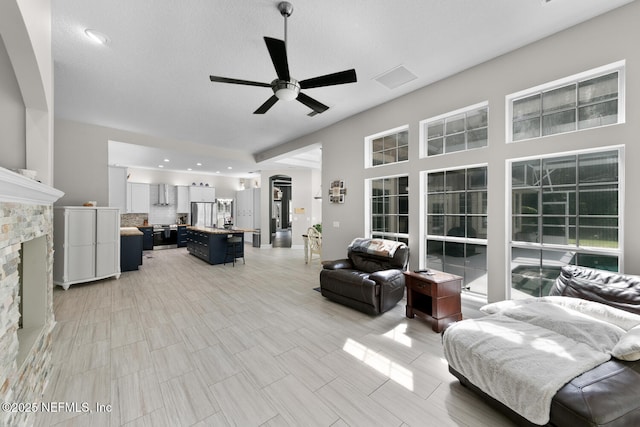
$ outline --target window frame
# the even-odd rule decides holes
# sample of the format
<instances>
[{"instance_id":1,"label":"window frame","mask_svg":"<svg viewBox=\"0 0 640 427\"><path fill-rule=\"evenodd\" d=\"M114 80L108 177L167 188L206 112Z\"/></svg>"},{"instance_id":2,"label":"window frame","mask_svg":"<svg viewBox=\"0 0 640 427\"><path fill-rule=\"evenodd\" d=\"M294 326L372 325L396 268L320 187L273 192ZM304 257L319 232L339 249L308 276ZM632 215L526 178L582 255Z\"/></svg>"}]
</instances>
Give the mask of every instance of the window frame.
<instances>
[{"instance_id":1,"label":"window frame","mask_svg":"<svg viewBox=\"0 0 640 427\"><path fill-rule=\"evenodd\" d=\"M570 133L583 131L622 124L626 122L625 76L626 60L619 61L539 85L510 94L505 97L505 111L506 117L505 121L506 143L519 143ZM584 128L580 129L578 125L579 119L576 114L575 129L546 135L542 135L542 130L539 136L514 140L513 137L513 120L514 102L523 99L566 87L573 84L577 85L581 82L613 73L618 72L617 122L603 125ZM542 109L539 117L543 118ZM577 110L579 106L576 104L575 109Z\"/></svg>"},{"instance_id":2,"label":"window frame","mask_svg":"<svg viewBox=\"0 0 640 427\"><path fill-rule=\"evenodd\" d=\"M373 230L373 197L372 193L374 181L397 178L407 178L407 188L406 193L399 193L398 196L407 194L407 203L410 203L409 173L404 173L402 174L398 174L374 177L365 179L365 190L364 194L365 198L365 210L364 227L365 225L364 235L371 239L374 234L379 235L383 235L383 238L390 240L397 240L402 241L408 244L410 234L409 229L409 225L407 222L407 233L383 232ZM410 210L407 205L407 221L410 221ZM404 214L397 213L393 215L399 216Z\"/></svg>"},{"instance_id":3,"label":"window frame","mask_svg":"<svg viewBox=\"0 0 640 427\"><path fill-rule=\"evenodd\" d=\"M429 178L429 174L436 173L456 171L465 171L465 183L469 178L467 171L479 168L485 168L485 174L486 182L484 187L484 191L486 195L485 199L488 204L489 190L489 163L478 163L480 164L461 165L445 168L424 170L420 172L421 180L421 193L420 264L420 268L428 268L428 241L441 241L446 248L447 243L452 244L464 244L465 248L470 245L475 246L484 246L486 256L488 256L488 231L486 237L451 236L436 234L429 234L429 195L434 193L429 190L428 182ZM486 296L486 294L480 293L470 288L470 284L466 281L470 278L466 274L473 272L471 270L464 272L463 289L473 294ZM488 210L483 214L469 214L465 205L465 219L472 217L484 217L487 223L489 218ZM460 190L451 190L447 193L446 189L442 194L451 194L460 193ZM463 258L465 269L467 265L467 257L470 255L466 252ZM475 192L465 185L464 193ZM488 260L486 260L485 269L481 271L488 272ZM457 215L444 213L444 216L459 216Z\"/></svg>"},{"instance_id":4,"label":"window frame","mask_svg":"<svg viewBox=\"0 0 640 427\"><path fill-rule=\"evenodd\" d=\"M483 101L478 103L422 120L419 123L419 137L420 141L419 158L435 157L450 154L485 148L489 145L489 105L489 101ZM437 121L444 120L476 110L483 109L481 108L486 108L487 120L487 144L481 147L467 148L468 138L467 138L469 130L465 128L464 132L465 136L465 148L462 150L447 152L444 151L438 154L429 155L428 140L428 133L427 129L430 124Z\"/></svg>"},{"instance_id":5,"label":"window frame","mask_svg":"<svg viewBox=\"0 0 640 427\"><path fill-rule=\"evenodd\" d=\"M373 145L373 141L387 136L396 135L403 132L407 132L407 143L406 147L408 152L409 146L409 125L407 124L395 128L386 130L372 135L366 136L364 139L365 153L364 157L365 169L375 168L404 163L409 161L409 155L407 154L407 160L398 160L396 155L396 161L392 162L375 165L373 163L374 158ZM396 150L400 147L396 144Z\"/></svg>"},{"instance_id":6,"label":"window frame","mask_svg":"<svg viewBox=\"0 0 640 427\"><path fill-rule=\"evenodd\" d=\"M542 253L545 251L554 252L560 251L573 252L575 256L603 256L618 257L618 272L624 273L624 225L625 163L625 150L623 145L614 145L589 149L552 153L521 158L507 159L505 169L506 177L506 195L507 199L505 220L506 228L507 263L506 280L506 295L508 299L512 299L512 263L513 249L536 250ZM559 159L565 156L577 156L610 152L617 151L618 155L618 213L617 217L618 223L618 248L612 248L589 246L568 245L552 243L517 241L513 241L513 183L512 174L513 164L525 161Z\"/></svg>"}]
</instances>

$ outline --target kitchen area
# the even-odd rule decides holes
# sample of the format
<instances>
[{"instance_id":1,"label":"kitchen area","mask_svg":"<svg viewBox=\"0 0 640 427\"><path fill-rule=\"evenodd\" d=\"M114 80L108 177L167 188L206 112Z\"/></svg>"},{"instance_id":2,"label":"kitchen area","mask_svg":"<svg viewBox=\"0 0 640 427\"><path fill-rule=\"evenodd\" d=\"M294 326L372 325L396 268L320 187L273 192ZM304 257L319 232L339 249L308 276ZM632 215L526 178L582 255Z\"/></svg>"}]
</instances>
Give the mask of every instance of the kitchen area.
<instances>
[{"instance_id":1,"label":"kitchen area","mask_svg":"<svg viewBox=\"0 0 640 427\"><path fill-rule=\"evenodd\" d=\"M248 192L255 197L241 197L242 201L251 200L250 206L243 206L236 212L236 197L216 197L216 189L206 183L194 183L187 185L153 184L128 182L126 174L124 186L121 179L113 179L110 169L110 205L117 200L121 200L121 254L123 271L138 269L144 259L138 247L143 251L187 248L189 253L211 264L235 263L235 259L244 257L245 235L259 245L259 234L255 233L259 219L259 188L234 192L234 196ZM237 243L230 254L227 239L232 237ZM242 228L233 220L236 213L241 218ZM124 195L111 191L112 187L120 191L125 186ZM117 168L113 168L116 175L121 171Z\"/></svg>"}]
</instances>

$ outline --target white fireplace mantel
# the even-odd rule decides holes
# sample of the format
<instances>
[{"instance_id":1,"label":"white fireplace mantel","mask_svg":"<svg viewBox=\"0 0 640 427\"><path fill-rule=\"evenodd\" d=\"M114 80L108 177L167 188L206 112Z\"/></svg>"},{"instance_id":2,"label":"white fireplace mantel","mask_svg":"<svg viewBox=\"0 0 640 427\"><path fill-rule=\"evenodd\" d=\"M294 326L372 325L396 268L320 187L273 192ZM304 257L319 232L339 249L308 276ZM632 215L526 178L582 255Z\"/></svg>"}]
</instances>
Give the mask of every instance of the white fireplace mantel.
<instances>
[{"instance_id":1,"label":"white fireplace mantel","mask_svg":"<svg viewBox=\"0 0 640 427\"><path fill-rule=\"evenodd\" d=\"M0 167L0 202L7 202L42 205L51 205L65 194L64 192L4 168Z\"/></svg>"}]
</instances>

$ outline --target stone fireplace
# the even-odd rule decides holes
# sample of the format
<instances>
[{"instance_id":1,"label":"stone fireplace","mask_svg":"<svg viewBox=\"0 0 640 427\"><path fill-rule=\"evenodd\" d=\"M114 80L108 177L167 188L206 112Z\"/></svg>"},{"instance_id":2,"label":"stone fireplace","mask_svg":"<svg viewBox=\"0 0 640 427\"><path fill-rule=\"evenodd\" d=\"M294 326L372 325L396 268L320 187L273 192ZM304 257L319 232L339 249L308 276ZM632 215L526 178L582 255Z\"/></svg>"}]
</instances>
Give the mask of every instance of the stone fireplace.
<instances>
[{"instance_id":1,"label":"stone fireplace","mask_svg":"<svg viewBox=\"0 0 640 427\"><path fill-rule=\"evenodd\" d=\"M53 310L53 249L52 204L64 194L48 186L0 167L0 402L18 403L25 402L35 403L41 400L48 381L51 367L51 335L55 322ZM0 425L30 425L30 413L1 411L0 416Z\"/></svg>"}]
</instances>

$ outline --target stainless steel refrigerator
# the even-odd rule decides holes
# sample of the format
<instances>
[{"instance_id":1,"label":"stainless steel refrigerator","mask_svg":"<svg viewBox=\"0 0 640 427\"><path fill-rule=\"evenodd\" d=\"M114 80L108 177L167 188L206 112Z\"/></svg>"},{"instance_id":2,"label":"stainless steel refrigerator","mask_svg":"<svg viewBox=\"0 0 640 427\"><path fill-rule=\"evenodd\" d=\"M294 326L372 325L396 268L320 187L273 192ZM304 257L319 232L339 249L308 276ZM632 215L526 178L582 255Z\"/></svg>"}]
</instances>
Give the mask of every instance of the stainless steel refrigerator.
<instances>
[{"instance_id":1,"label":"stainless steel refrigerator","mask_svg":"<svg viewBox=\"0 0 640 427\"><path fill-rule=\"evenodd\" d=\"M213 202L191 202L191 225L195 226L206 227L216 227L217 204Z\"/></svg>"}]
</instances>

